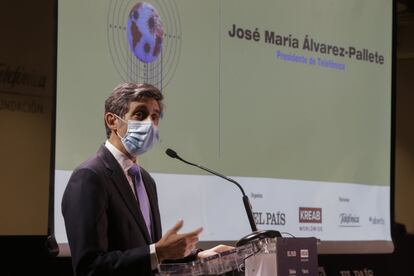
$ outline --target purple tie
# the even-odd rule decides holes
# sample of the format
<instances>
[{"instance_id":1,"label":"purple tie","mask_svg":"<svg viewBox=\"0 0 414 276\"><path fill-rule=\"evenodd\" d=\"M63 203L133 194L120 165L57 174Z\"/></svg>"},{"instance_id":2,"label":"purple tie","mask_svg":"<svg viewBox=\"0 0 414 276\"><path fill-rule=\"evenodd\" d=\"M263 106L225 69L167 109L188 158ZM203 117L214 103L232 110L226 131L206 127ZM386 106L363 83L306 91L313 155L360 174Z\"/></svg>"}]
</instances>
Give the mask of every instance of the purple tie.
<instances>
[{"instance_id":1,"label":"purple tie","mask_svg":"<svg viewBox=\"0 0 414 276\"><path fill-rule=\"evenodd\" d=\"M151 238L151 229L150 210L150 206L147 194L144 186L142 180L141 176L140 167L136 164L134 164L128 171L132 178L134 183L135 191L138 200L139 206L147 227L148 232Z\"/></svg>"}]
</instances>

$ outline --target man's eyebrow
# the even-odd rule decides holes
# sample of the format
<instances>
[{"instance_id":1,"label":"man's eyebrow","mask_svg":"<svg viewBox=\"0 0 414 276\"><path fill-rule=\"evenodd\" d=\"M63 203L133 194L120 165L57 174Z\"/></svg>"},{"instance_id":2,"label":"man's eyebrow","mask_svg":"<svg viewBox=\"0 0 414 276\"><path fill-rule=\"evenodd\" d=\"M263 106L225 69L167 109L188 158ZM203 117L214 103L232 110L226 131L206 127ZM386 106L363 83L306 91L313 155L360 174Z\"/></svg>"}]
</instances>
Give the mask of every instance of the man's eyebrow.
<instances>
[{"instance_id":1,"label":"man's eyebrow","mask_svg":"<svg viewBox=\"0 0 414 276\"><path fill-rule=\"evenodd\" d=\"M132 113L136 113L138 111L144 110L148 112L149 112L149 110L145 103L141 104L140 104L136 106ZM161 112L159 108L154 108L154 112L158 114L160 117Z\"/></svg>"},{"instance_id":2,"label":"man's eyebrow","mask_svg":"<svg viewBox=\"0 0 414 276\"><path fill-rule=\"evenodd\" d=\"M140 105L138 105L134 108L133 113L134 113L140 110L144 109L148 111L148 109L146 105L144 104Z\"/></svg>"}]
</instances>

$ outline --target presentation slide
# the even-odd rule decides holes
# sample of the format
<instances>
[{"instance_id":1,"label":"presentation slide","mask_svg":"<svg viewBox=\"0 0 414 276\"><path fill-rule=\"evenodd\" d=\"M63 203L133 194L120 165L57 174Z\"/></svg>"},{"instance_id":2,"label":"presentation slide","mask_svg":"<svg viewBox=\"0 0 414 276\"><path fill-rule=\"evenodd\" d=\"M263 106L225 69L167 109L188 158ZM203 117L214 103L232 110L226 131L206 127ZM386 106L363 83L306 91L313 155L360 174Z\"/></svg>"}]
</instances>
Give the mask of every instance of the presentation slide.
<instances>
[{"instance_id":1,"label":"presentation slide","mask_svg":"<svg viewBox=\"0 0 414 276\"><path fill-rule=\"evenodd\" d=\"M163 230L167 230L180 218L184 219L184 231L203 225L202 241L235 241L251 232L239 189L234 184L168 157L164 150L171 148L184 158L235 179L245 190L251 202L255 220L259 229L276 229L285 236L316 237L323 243L336 242L378 242L392 246L390 226L392 27L392 0L317 0L313 1L279 0L248 1L244 0L149 0L144 2L129 0L61 0L58 4L58 32L54 223L56 237L59 244L68 244L60 207L62 195L73 169L95 153L106 140L104 122L104 102L115 86L123 82L145 82L157 86L165 97L165 111L159 126L161 140L151 151L139 157L140 164L149 171L157 182ZM342 253L340 245L335 250Z\"/></svg>"}]
</instances>

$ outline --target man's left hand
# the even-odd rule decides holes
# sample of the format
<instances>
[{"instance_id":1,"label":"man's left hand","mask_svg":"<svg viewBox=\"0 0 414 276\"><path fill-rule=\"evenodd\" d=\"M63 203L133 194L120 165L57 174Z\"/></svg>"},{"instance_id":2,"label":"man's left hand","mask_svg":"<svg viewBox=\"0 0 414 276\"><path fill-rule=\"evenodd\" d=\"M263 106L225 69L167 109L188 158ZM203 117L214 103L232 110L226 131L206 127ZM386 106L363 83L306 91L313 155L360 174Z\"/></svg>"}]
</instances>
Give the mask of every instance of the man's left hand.
<instances>
[{"instance_id":1,"label":"man's left hand","mask_svg":"<svg viewBox=\"0 0 414 276\"><path fill-rule=\"evenodd\" d=\"M226 245L218 245L218 246L199 252L197 256L198 259L202 259L208 257L216 255L216 254L224 252L229 250L234 249L234 247Z\"/></svg>"}]
</instances>

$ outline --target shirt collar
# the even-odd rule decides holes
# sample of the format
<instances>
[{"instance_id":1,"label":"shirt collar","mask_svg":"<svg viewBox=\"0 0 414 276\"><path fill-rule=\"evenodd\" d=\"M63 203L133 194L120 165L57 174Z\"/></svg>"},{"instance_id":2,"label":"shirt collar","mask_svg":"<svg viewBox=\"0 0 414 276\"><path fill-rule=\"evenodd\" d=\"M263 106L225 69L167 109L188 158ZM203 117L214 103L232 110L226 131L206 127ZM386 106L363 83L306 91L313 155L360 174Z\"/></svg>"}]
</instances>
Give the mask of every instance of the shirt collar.
<instances>
[{"instance_id":1,"label":"shirt collar","mask_svg":"<svg viewBox=\"0 0 414 276\"><path fill-rule=\"evenodd\" d=\"M123 170L127 172L129 168L131 168L134 164L134 162L130 159L123 153L107 140L105 143L105 147L109 150L118 162L122 168Z\"/></svg>"}]
</instances>

